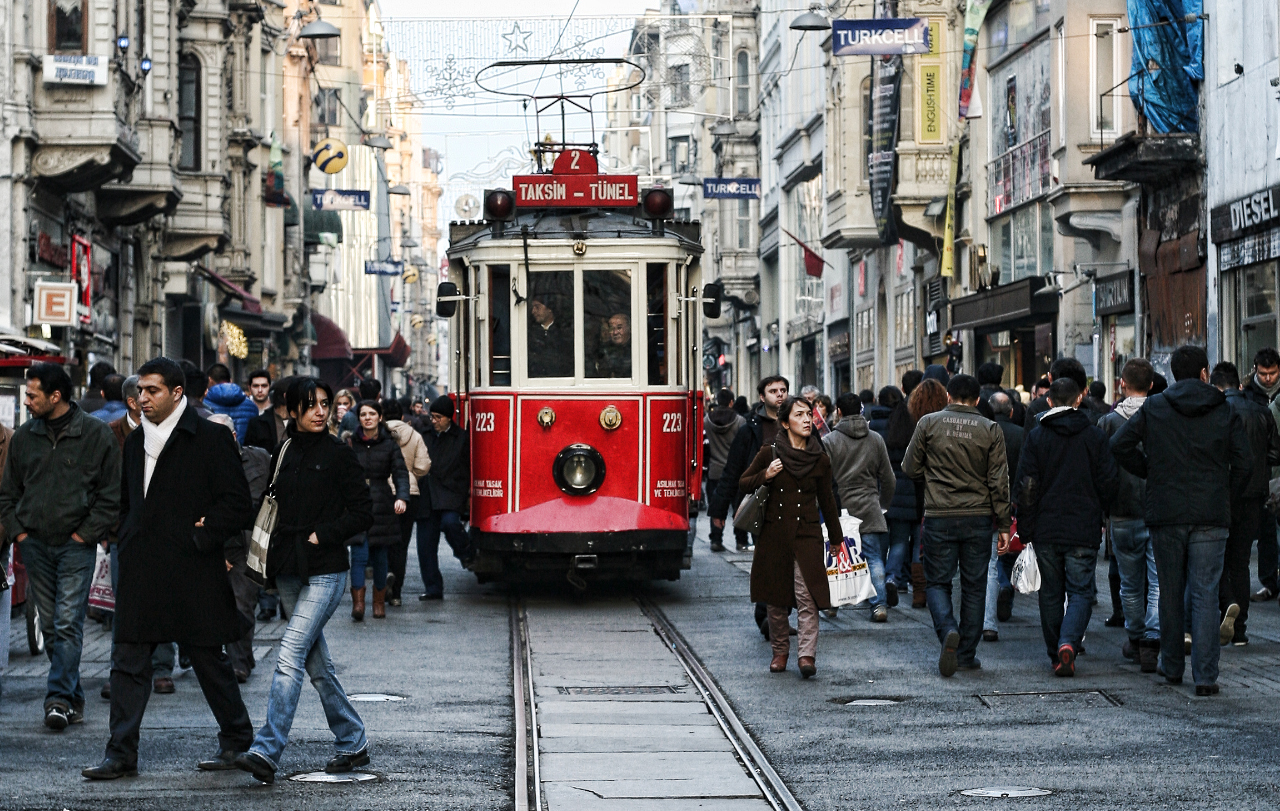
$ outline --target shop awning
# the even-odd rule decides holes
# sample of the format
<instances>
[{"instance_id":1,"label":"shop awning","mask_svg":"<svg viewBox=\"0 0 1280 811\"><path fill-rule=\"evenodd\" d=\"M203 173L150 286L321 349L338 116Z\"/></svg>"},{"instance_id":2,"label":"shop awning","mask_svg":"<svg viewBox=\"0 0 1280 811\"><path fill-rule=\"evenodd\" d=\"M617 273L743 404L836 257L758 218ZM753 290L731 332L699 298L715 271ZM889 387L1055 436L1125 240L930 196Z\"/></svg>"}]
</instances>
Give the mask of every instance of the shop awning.
<instances>
[{"instance_id":1,"label":"shop awning","mask_svg":"<svg viewBox=\"0 0 1280 811\"><path fill-rule=\"evenodd\" d=\"M263 312L261 300L242 288L219 274L200 265L195 265L196 269L204 275L217 287L227 294L241 300L246 311L252 313L259 314Z\"/></svg>"},{"instance_id":2,"label":"shop awning","mask_svg":"<svg viewBox=\"0 0 1280 811\"><path fill-rule=\"evenodd\" d=\"M312 312L310 316L311 323L316 333L316 341L311 350L311 359L316 360L349 360L353 358L353 351L345 332L332 320L318 313Z\"/></svg>"},{"instance_id":3,"label":"shop awning","mask_svg":"<svg viewBox=\"0 0 1280 811\"><path fill-rule=\"evenodd\" d=\"M312 206L310 195L304 195L304 244L309 245L316 245L323 244L319 234L326 233L336 234L336 242L343 242L343 228L341 218L337 211L317 211ZM285 210L284 219L284 226L296 226L298 222L298 206L292 202Z\"/></svg>"},{"instance_id":4,"label":"shop awning","mask_svg":"<svg viewBox=\"0 0 1280 811\"><path fill-rule=\"evenodd\" d=\"M1039 293L1046 285L1045 277L1029 277L1024 279L951 301L951 330L971 329L983 332L1012 328L1033 323L1040 323L1052 320L1058 311L1059 297L1056 289Z\"/></svg>"},{"instance_id":5,"label":"shop awning","mask_svg":"<svg viewBox=\"0 0 1280 811\"><path fill-rule=\"evenodd\" d=\"M403 367L409 359L411 351L409 346L400 333L396 332L388 347L378 348L357 348L352 350L356 356L381 356L385 365L395 368Z\"/></svg>"}]
</instances>

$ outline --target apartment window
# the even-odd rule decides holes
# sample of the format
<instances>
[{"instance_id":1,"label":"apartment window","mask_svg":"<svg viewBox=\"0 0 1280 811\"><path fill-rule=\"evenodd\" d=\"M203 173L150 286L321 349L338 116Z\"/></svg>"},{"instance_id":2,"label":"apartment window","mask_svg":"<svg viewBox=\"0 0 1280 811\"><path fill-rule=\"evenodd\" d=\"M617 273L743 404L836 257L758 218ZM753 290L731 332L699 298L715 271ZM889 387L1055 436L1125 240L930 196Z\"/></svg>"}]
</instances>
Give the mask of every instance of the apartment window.
<instances>
[{"instance_id":1,"label":"apartment window","mask_svg":"<svg viewBox=\"0 0 1280 811\"><path fill-rule=\"evenodd\" d=\"M340 123L340 112L341 106L339 89L322 88L315 98L315 123L322 125L335 126Z\"/></svg>"},{"instance_id":2,"label":"apartment window","mask_svg":"<svg viewBox=\"0 0 1280 811\"><path fill-rule=\"evenodd\" d=\"M178 111L180 139L179 169L197 172L200 168L200 65L198 59L189 53L180 57L179 64Z\"/></svg>"},{"instance_id":3,"label":"apartment window","mask_svg":"<svg viewBox=\"0 0 1280 811\"><path fill-rule=\"evenodd\" d=\"M630 96L630 101L631 119L633 123L641 121L644 113L643 106L643 95L637 92Z\"/></svg>"},{"instance_id":4,"label":"apartment window","mask_svg":"<svg viewBox=\"0 0 1280 811\"><path fill-rule=\"evenodd\" d=\"M669 160L671 164L673 176L681 175L691 170L691 162L690 139L687 135L669 138Z\"/></svg>"},{"instance_id":5,"label":"apartment window","mask_svg":"<svg viewBox=\"0 0 1280 811\"><path fill-rule=\"evenodd\" d=\"M86 36L87 30L86 19L88 15L88 0L50 0L49 11L49 38L52 45L51 50L56 53L84 53L87 49Z\"/></svg>"},{"instance_id":6,"label":"apartment window","mask_svg":"<svg viewBox=\"0 0 1280 811\"><path fill-rule=\"evenodd\" d=\"M750 210L750 199L739 199L737 202L737 239L736 241L738 249L746 249L750 247L750 227L751 223Z\"/></svg>"},{"instance_id":7,"label":"apartment window","mask_svg":"<svg viewBox=\"0 0 1280 811\"><path fill-rule=\"evenodd\" d=\"M750 110L750 90L749 57L747 51L741 51L737 54L736 63L736 74L735 78L736 88L736 115L741 116L749 114Z\"/></svg>"},{"instance_id":8,"label":"apartment window","mask_svg":"<svg viewBox=\"0 0 1280 811\"><path fill-rule=\"evenodd\" d=\"M1117 20L1090 20L1091 28L1090 46L1091 50L1091 84L1090 93L1092 134L1115 133L1120 107L1120 97L1115 88L1120 76L1120 68L1118 64L1119 50L1116 41Z\"/></svg>"},{"instance_id":9,"label":"apartment window","mask_svg":"<svg viewBox=\"0 0 1280 811\"><path fill-rule=\"evenodd\" d=\"M341 64L341 36L314 40L316 46L319 64L326 65L337 66Z\"/></svg>"},{"instance_id":10,"label":"apartment window","mask_svg":"<svg viewBox=\"0 0 1280 811\"><path fill-rule=\"evenodd\" d=\"M895 316L894 320L895 334L895 348L904 348L913 346L914 340L914 314L915 310L914 297L914 289L910 289L895 295Z\"/></svg>"},{"instance_id":11,"label":"apartment window","mask_svg":"<svg viewBox=\"0 0 1280 811\"><path fill-rule=\"evenodd\" d=\"M690 67L687 63L670 66L668 80L670 87L672 106L680 106L687 105L690 101L691 96L690 83Z\"/></svg>"},{"instance_id":12,"label":"apartment window","mask_svg":"<svg viewBox=\"0 0 1280 811\"><path fill-rule=\"evenodd\" d=\"M1054 232L1052 208L1048 203L1041 202L1019 208L1007 216L994 220L991 224L991 238L994 248L992 261L998 265L1000 283L1003 284L1029 277L1046 275L1053 269L1054 253Z\"/></svg>"},{"instance_id":13,"label":"apartment window","mask_svg":"<svg viewBox=\"0 0 1280 811\"><path fill-rule=\"evenodd\" d=\"M871 78L867 77L862 81L860 97L864 124L863 131L861 160L860 164L862 168L861 177L863 184L869 182L868 160L872 150L872 120Z\"/></svg>"},{"instance_id":14,"label":"apartment window","mask_svg":"<svg viewBox=\"0 0 1280 811\"><path fill-rule=\"evenodd\" d=\"M857 312L855 316L855 350L860 351L873 349L873 311L869 308Z\"/></svg>"},{"instance_id":15,"label":"apartment window","mask_svg":"<svg viewBox=\"0 0 1280 811\"><path fill-rule=\"evenodd\" d=\"M992 158L988 166L988 217L994 217L1048 192L1052 184L1052 166L1050 136L1051 118L1050 67L1051 58L1050 43L1046 36L990 74L989 97L996 112L988 117L990 129L989 147Z\"/></svg>"}]
</instances>

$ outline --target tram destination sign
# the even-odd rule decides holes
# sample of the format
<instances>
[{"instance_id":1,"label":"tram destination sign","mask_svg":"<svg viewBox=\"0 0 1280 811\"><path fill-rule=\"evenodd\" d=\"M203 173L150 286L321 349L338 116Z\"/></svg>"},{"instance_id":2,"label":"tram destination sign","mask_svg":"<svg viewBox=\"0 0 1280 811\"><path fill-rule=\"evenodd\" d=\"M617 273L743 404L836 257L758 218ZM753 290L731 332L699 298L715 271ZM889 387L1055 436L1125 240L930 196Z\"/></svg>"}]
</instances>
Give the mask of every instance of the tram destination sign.
<instances>
[{"instance_id":1,"label":"tram destination sign","mask_svg":"<svg viewBox=\"0 0 1280 811\"><path fill-rule=\"evenodd\" d=\"M635 207L639 204L638 176L632 175L568 174L543 174L538 175L514 176L512 180L517 207Z\"/></svg>"}]
</instances>

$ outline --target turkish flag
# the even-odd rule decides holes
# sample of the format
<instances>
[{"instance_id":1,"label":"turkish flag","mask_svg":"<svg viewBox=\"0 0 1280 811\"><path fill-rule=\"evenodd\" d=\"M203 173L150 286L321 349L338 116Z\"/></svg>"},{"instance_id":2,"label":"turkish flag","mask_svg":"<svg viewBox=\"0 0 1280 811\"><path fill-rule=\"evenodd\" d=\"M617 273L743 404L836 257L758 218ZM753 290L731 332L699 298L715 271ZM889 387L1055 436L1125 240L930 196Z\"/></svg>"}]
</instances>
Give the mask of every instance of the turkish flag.
<instances>
[{"instance_id":1,"label":"turkish flag","mask_svg":"<svg viewBox=\"0 0 1280 811\"><path fill-rule=\"evenodd\" d=\"M805 270L808 275L820 278L823 274L823 268L826 263L822 257L805 243L785 229L781 229L785 234L797 242L803 250Z\"/></svg>"}]
</instances>

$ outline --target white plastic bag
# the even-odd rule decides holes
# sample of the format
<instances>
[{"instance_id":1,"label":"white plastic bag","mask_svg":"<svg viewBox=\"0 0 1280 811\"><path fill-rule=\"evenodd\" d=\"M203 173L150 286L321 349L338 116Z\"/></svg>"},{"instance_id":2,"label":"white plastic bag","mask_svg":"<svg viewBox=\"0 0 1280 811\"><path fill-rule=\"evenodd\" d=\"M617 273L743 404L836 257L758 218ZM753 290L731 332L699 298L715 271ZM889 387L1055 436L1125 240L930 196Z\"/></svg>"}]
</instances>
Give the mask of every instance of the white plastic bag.
<instances>
[{"instance_id":1,"label":"white plastic bag","mask_svg":"<svg viewBox=\"0 0 1280 811\"><path fill-rule=\"evenodd\" d=\"M845 537L833 547L824 530L827 574L832 606L856 605L871 598L875 592L866 558L862 553L859 529L861 520L848 514L846 510L841 512L840 523Z\"/></svg>"},{"instance_id":2,"label":"white plastic bag","mask_svg":"<svg viewBox=\"0 0 1280 811\"><path fill-rule=\"evenodd\" d=\"M109 554L99 543L96 550L95 572L89 593L88 604L93 607L107 611L114 611L115 598L111 583L111 563Z\"/></svg>"},{"instance_id":3,"label":"white plastic bag","mask_svg":"<svg viewBox=\"0 0 1280 811\"><path fill-rule=\"evenodd\" d=\"M1033 593L1040 588L1041 582L1037 559L1031 544L1027 544L1019 555L1014 565L1011 576L1012 583L1018 592L1025 594Z\"/></svg>"}]
</instances>

